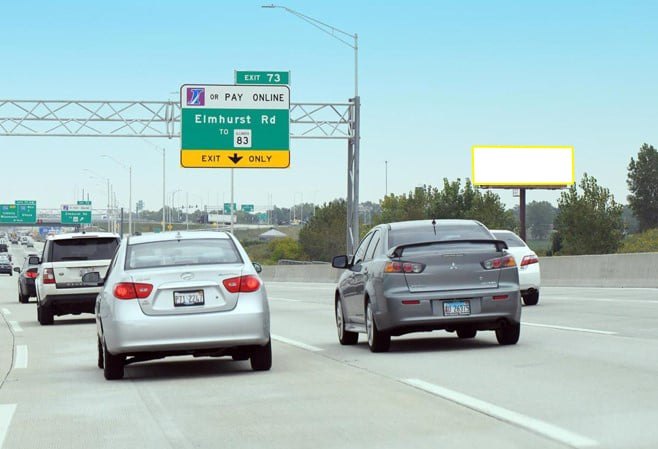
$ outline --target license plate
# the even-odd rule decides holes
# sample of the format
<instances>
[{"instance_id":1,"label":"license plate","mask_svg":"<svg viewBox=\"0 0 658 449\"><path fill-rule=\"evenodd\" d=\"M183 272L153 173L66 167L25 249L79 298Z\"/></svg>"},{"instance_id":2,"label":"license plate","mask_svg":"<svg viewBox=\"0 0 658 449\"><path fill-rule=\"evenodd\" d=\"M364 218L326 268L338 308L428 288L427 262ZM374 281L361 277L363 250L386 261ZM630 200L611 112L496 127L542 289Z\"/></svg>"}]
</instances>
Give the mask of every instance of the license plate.
<instances>
[{"instance_id":1,"label":"license plate","mask_svg":"<svg viewBox=\"0 0 658 449\"><path fill-rule=\"evenodd\" d=\"M193 291L174 291L174 306L187 306L202 305L205 303L203 290L197 290Z\"/></svg>"},{"instance_id":2,"label":"license plate","mask_svg":"<svg viewBox=\"0 0 658 449\"><path fill-rule=\"evenodd\" d=\"M459 316L470 315L471 311L470 306L470 301L448 301L443 303L443 308L444 316Z\"/></svg>"}]
</instances>

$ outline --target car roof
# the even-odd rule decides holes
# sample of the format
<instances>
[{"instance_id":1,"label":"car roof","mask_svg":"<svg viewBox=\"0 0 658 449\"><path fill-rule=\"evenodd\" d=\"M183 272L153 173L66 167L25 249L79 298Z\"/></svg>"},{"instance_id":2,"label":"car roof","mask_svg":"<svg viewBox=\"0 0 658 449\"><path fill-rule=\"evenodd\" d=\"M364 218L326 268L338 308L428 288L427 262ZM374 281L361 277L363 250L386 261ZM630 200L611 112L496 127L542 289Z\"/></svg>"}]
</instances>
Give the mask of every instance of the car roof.
<instances>
[{"instance_id":1,"label":"car roof","mask_svg":"<svg viewBox=\"0 0 658 449\"><path fill-rule=\"evenodd\" d=\"M131 245L144 243L188 239L219 239L224 240L230 238L227 232L223 231L191 230L189 231L171 231L130 236L128 240L127 244Z\"/></svg>"},{"instance_id":2,"label":"car roof","mask_svg":"<svg viewBox=\"0 0 658 449\"><path fill-rule=\"evenodd\" d=\"M48 236L48 240L61 240L81 238L119 238L118 234L107 232L78 232L58 234L54 235Z\"/></svg>"},{"instance_id":3,"label":"car roof","mask_svg":"<svg viewBox=\"0 0 658 449\"><path fill-rule=\"evenodd\" d=\"M440 227L445 226L483 226L481 223L475 220L465 219L424 219L420 220L414 220L398 222L388 223L388 225L391 230L420 228L424 227L431 226L433 221Z\"/></svg>"}]
</instances>

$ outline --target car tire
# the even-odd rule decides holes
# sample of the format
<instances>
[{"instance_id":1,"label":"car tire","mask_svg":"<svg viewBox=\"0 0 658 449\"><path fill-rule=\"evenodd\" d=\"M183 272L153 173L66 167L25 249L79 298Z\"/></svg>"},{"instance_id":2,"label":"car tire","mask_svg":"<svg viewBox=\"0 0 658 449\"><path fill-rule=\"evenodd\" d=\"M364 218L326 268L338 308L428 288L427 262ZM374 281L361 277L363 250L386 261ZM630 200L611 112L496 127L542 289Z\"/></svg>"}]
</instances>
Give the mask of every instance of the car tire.
<instances>
[{"instance_id":1,"label":"car tire","mask_svg":"<svg viewBox=\"0 0 658 449\"><path fill-rule=\"evenodd\" d=\"M335 315L338 337L339 341L341 345L355 345L358 341L358 333L356 332L347 331L345 328L345 320L342 306L342 302L340 299L336 299L335 304Z\"/></svg>"},{"instance_id":2,"label":"car tire","mask_svg":"<svg viewBox=\"0 0 658 449\"><path fill-rule=\"evenodd\" d=\"M253 371L266 371L271 369L272 363L271 338L266 345L257 347L258 348L254 349L250 357L250 363Z\"/></svg>"},{"instance_id":3,"label":"car tire","mask_svg":"<svg viewBox=\"0 0 658 449\"><path fill-rule=\"evenodd\" d=\"M517 343L519 339L520 335L520 323L516 323L514 324L509 324L505 326L495 330L497 340L500 345L513 345Z\"/></svg>"},{"instance_id":4,"label":"car tire","mask_svg":"<svg viewBox=\"0 0 658 449\"><path fill-rule=\"evenodd\" d=\"M103 369L104 367L104 361L103 346L100 337L97 337L97 350L98 356L97 365L99 369Z\"/></svg>"},{"instance_id":5,"label":"car tire","mask_svg":"<svg viewBox=\"0 0 658 449\"><path fill-rule=\"evenodd\" d=\"M52 309L49 307L37 305L37 316L38 320L41 325L52 325L54 322L54 315Z\"/></svg>"},{"instance_id":6,"label":"car tire","mask_svg":"<svg viewBox=\"0 0 658 449\"><path fill-rule=\"evenodd\" d=\"M125 356L112 354L109 352L105 343L103 343L103 365L104 375L105 379L110 380L118 380L123 378L124 372Z\"/></svg>"},{"instance_id":7,"label":"car tire","mask_svg":"<svg viewBox=\"0 0 658 449\"><path fill-rule=\"evenodd\" d=\"M523 296L523 303L527 306L532 306L537 304L538 303L539 295L539 291L534 291Z\"/></svg>"},{"instance_id":8,"label":"car tire","mask_svg":"<svg viewBox=\"0 0 658 449\"><path fill-rule=\"evenodd\" d=\"M29 296L25 295L23 295L19 286L18 299L19 303L23 303L24 304L29 302Z\"/></svg>"},{"instance_id":9,"label":"car tire","mask_svg":"<svg viewBox=\"0 0 658 449\"><path fill-rule=\"evenodd\" d=\"M470 339L475 337L477 333L477 330L473 328L460 328L456 330L456 331L458 338L463 339Z\"/></svg>"},{"instance_id":10,"label":"car tire","mask_svg":"<svg viewBox=\"0 0 658 449\"><path fill-rule=\"evenodd\" d=\"M382 352L386 352L389 350L391 337L389 333L382 332L378 330L374 317L373 307L370 301L368 301L366 307L366 330L368 338L368 343L370 351L375 353Z\"/></svg>"}]
</instances>

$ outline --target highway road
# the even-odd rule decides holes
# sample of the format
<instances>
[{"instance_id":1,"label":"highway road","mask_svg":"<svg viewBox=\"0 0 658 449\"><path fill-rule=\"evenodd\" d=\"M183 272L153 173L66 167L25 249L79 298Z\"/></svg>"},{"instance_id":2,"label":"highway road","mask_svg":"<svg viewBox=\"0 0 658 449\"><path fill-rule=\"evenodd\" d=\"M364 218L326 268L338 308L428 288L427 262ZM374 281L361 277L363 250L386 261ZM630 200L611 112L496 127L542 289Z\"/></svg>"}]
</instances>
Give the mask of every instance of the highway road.
<instances>
[{"instance_id":1,"label":"highway road","mask_svg":"<svg viewBox=\"0 0 658 449\"><path fill-rule=\"evenodd\" d=\"M333 285L310 283L267 283L272 312L273 368L268 372L252 372L248 360L172 358L128 366L125 380L108 382L96 365L95 327L92 315L57 317L53 326L38 325L34 299L28 304L17 303L16 277L0 276L0 449L61 448L348 448L553 449L564 448L655 449L658 442L658 356L658 290L649 289L543 288L539 306L523 308L521 341L515 346L498 346L493 332L481 332L473 340L460 340L446 331L394 337L390 353L371 354L362 335L359 345L344 348L338 344L333 319ZM16 261L22 260L24 249L13 247Z\"/></svg>"}]
</instances>

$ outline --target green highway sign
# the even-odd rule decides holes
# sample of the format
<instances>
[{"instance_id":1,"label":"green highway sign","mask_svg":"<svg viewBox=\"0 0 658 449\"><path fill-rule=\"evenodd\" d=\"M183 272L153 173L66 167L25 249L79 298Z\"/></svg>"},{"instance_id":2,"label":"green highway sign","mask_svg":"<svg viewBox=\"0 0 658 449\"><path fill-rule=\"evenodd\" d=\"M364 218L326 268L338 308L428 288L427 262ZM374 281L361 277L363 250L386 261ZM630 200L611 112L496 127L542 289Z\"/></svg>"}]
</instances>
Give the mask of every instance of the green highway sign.
<instances>
[{"instance_id":1,"label":"green highway sign","mask_svg":"<svg viewBox=\"0 0 658 449\"><path fill-rule=\"evenodd\" d=\"M241 207L241 211L246 212L253 212L254 210L254 205L252 204L242 204Z\"/></svg>"},{"instance_id":2,"label":"green highway sign","mask_svg":"<svg viewBox=\"0 0 658 449\"><path fill-rule=\"evenodd\" d=\"M182 85L181 90L181 166L188 168L287 168L290 163L290 93L287 85Z\"/></svg>"},{"instance_id":3,"label":"green highway sign","mask_svg":"<svg viewBox=\"0 0 658 449\"><path fill-rule=\"evenodd\" d=\"M235 84L239 85L242 84L266 84L268 85L273 84L277 85L281 84L286 85L290 84L289 80L290 78L290 71L235 71Z\"/></svg>"},{"instance_id":4,"label":"green highway sign","mask_svg":"<svg viewBox=\"0 0 658 449\"><path fill-rule=\"evenodd\" d=\"M77 205L91 205L92 203L91 201L83 200L78 200L77 203Z\"/></svg>"},{"instance_id":5,"label":"green highway sign","mask_svg":"<svg viewBox=\"0 0 658 449\"><path fill-rule=\"evenodd\" d=\"M233 203L232 207L231 208L231 203L224 203L223 207L223 211L225 215L231 215L233 210L234 211L237 210L236 203Z\"/></svg>"},{"instance_id":6,"label":"green highway sign","mask_svg":"<svg viewBox=\"0 0 658 449\"><path fill-rule=\"evenodd\" d=\"M36 210L36 201L28 200L17 200L12 204L0 204L0 223L30 224L37 223Z\"/></svg>"},{"instance_id":7,"label":"green highway sign","mask_svg":"<svg viewBox=\"0 0 658 449\"><path fill-rule=\"evenodd\" d=\"M61 206L61 224L88 224L92 222L92 209L91 204L66 204Z\"/></svg>"}]
</instances>

